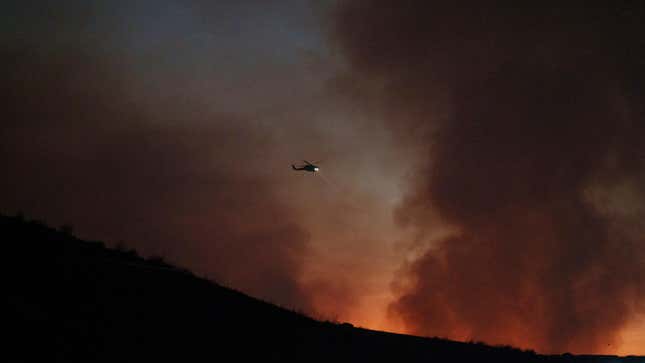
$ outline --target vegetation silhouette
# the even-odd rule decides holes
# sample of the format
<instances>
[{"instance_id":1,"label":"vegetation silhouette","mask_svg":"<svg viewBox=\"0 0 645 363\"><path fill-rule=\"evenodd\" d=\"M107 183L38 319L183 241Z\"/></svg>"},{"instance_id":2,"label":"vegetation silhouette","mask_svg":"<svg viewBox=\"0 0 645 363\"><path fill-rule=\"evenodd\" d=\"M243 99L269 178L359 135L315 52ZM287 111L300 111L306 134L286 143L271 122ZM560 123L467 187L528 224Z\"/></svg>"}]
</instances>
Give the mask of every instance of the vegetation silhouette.
<instances>
[{"instance_id":1,"label":"vegetation silhouette","mask_svg":"<svg viewBox=\"0 0 645 363\"><path fill-rule=\"evenodd\" d=\"M299 313L264 302L194 275L189 271L171 266L160 258L144 259L132 250L106 248L101 241L83 241L73 236L70 228L51 229L40 221L28 221L21 215L14 217L0 216L0 235L3 242L6 271L8 310L4 325L9 337L4 362L44 361L69 362L180 362L213 361L300 362L632 362L645 362L643 357L577 356L568 354L547 356L506 346L494 347L479 343L464 343L435 338L424 338L357 328L350 324L318 321Z\"/></svg>"}]
</instances>

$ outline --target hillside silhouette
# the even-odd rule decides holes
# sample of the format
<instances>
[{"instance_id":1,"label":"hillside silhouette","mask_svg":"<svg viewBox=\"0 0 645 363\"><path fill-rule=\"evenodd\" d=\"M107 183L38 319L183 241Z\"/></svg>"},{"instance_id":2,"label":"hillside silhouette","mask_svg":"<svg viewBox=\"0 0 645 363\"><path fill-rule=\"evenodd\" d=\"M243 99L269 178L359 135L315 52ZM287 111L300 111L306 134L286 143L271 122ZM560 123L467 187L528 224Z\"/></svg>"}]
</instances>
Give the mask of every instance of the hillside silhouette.
<instances>
[{"instance_id":1,"label":"hillside silhouette","mask_svg":"<svg viewBox=\"0 0 645 363\"><path fill-rule=\"evenodd\" d=\"M156 362L163 361L190 362L215 361L296 362L624 362L644 362L645 358L633 357L555 355L546 356L509 347L493 347L478 343L463 343L435 338L424 338L357 328L346 323L322 322L251 297L167 264L160 259L144 259L132 251L106 248L102 242L81 240L73 237L70 226L55 230L37 221L26 221L21 217L0 216L0 235L3 242L8 308L4 330L9 333L4 362L38 361L77 362Z\"/></svg>"}]
</instances>

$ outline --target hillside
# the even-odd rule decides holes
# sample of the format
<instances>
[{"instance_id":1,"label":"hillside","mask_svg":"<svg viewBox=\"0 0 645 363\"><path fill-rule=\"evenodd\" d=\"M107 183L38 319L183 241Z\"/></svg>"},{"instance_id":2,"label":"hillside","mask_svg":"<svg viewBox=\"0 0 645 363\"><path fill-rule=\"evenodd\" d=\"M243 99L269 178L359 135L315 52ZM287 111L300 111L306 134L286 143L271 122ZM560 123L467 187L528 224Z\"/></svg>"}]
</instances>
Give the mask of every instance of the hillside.
<instances>
[{"instance_id":1,"label":"hillside","mask_svg":"<svg viewBox=\"0 0 645 363\"><path fill-rule=\"evenodd\" d=\"M451 361L480 362L644 362L645 359L590 356L542 356L516 349L455 342L433 338L423 338L354 328L350 325L321 322L261 301L193 275L187 271L170 266L158 260L146 260L131 252L108 249L101 243L76 239L68 232L55 230L37 222L26 222L22 218L0 216L0 237L3 241L8 308L4 326L9 333L7 362L36 361L82 362L227 361L292 362L445 362Z\"/></svg>"}]
</instances>

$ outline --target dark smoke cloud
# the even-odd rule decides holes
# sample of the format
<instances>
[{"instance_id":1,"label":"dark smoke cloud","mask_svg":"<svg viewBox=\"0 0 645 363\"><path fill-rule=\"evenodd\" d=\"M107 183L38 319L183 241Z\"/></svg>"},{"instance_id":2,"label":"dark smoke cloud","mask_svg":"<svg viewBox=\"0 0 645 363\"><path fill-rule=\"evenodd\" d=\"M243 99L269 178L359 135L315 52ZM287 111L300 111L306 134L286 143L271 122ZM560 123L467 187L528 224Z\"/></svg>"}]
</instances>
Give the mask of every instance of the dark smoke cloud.
<instances>
[{"instance_id":1,"label":"dark smoke cloud","mask_svg":"<svg viewBox=\"0 0 645 363\"><path fill-rule=\"evenodd\" d=\"M396 213L401 222L423 233L436 224L436 215L454 233L435 242L405 267L395 283L399 296L390 307L391 314L401 319L413 333L531 347L546 352L574 351L579 352L605 351L645 298L645 240L636 220L641 220L643 209L632 207L644 193L645 124L642 113L645 45L640 34L645 33L645 8L639 2L532 2L520 5L508 1L480 2L470 1L440 2L345 1L336 8L334 38L351 66L348 80L378 89L375 101L401 143L418 145L419 174L412 182L413 188ZM610 192L627 183L627 194Z\"/></svg>"},{"instance_id":2,"label":"dark smoke cloud","mask_svg":"<svg viewBox=\"0 0 645 363\"><path fill-rule=\"evenodd\" d=\"M100 51L59 45L51 49L43 39L43 46L24 45L20 42L4 43L0 72L3 81L1 93L0 164L4 173L0 185L0 201L3 214L23 211L28 217L41 218L54 225L70 223L82 237L106 240L111 246L119 242L146 255L158 255L247 293L285 305L309 311L312 303L299 282L303 269L302 256L308 252L309 235L299 222L295 211L282 201L276 187L281 182L270 175L261 175L265 164L273 164L272 151L276 148L272 130L235 115L201 112L200 106L180 103L155 104L157 115L170 114L171 120L153 118L140 98L133 96L118 60L104 56ZM191 111L177 111L177 104Z\"/></svg>"}]
</instances>

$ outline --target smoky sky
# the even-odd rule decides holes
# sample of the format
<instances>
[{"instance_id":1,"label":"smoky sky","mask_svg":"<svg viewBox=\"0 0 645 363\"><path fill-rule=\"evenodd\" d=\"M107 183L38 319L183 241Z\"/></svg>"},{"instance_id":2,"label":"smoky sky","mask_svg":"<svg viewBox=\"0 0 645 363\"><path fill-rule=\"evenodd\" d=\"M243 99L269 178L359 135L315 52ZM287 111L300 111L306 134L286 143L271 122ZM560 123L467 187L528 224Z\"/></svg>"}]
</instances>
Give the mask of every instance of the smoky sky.
<instances>
[{"instance_id":1,"label":"smoky sky","mask_svg":"<svg viewBox=\"0 0 645 363\"><path fill-rule=\"evenodd\" d=\"M48 3L12 4L2 49L2 121L0 162L2 166L2 208L5 213L24 212L28 217L42 219L55 226L65 223L72 225L81 236L104 240L112 246L120 244L144 254L161 256L224 284L270 301L311 312L311 301L299 283L303 270L303 257L309 250L309 234L297 217L297 213L276 189L283 182L270 174L276 160L276 129L248 116L235 111L235 107L211 109L195 96L190 82L181 82L181 76L191 75L185 69L204 63L185 53L186 64L172 64L166 48L152 52L158 61L153 63L144 41L138 50L129 50L125 35L135 31L117 19L121 12L131 15L143 9L97 2L60 4ZM176 32L184 25L158 22L164 17L154 16L149 25L142 25L135 40L155 41L155 37L182 37ZM212 31L233 32L236 23L210 25ZM157 28L167 29L165 34L146 32ZM220 4L214 13L231 8ZM190 47L174 45L186 51ZM211 95L221 103L222 97Z\"/></svg>"},{"instance_id":2,"label":"smoky sky","mask_svg":"<svg viewBox=\"0 0 645 363\"><path fill-rule=\"evenodd\" d=\"M0 212L11 214L20 212L54 226L70 224L78 236L134 249L144 256L156 255L218 282L266 300L321 317L380 325L390 292L386 285L396 264L386 235L394 235L390 211L397 192L391 181L401 170L388 146L388 131L359 115L354 104L335 89L335 72L340 66L325 45L324 4L316 1L111 1L15 1L7 3L0 24L2 79L1 93L0 162L3 171L0 192ZM290 165L305 159L321 162L320 178L293 172Z\"/></svg>"},{"instance_id":3,"label":"smoky sky","mask_svg":"<svg viewBox=\"0 0 645 363\"><path fill-rule=\"evenodd\" d=\"M610 352L620 330L642 306L645 268L645 241L639 224L643 192L644 124L642 111L645 49L642 38L645 10L639 2L541 2L409 1L346 1L336 7L333 39L349 64L348 83L373 88L363 101L371 101L401 144L414 145L419 160L406 197L396 210L396 218L404 227L416 230L421 251L402 267L392 284L399 297L389 306L391 316L402 320L411 333L522 346L545 352ZM427 241L437 227L447 232Z\"/></svg>"},{"instance_id":4,"label":"smoky sky","mask_svg":"<svg viewBox=\"0 0 645 363\"><path fill-rule=\"evenodd\" d=\"M643 311L643 217L645 213L643 162L643 6L634 2L530 2L521 5L503 1L488 2L357 1L94 1L9 1L0 16L1 42L0 211L44 220L54 226L71 223L77 235L157 256L252 295L322 317L348 321L367 327L523 346L543 351L616 352L622 328ZM303 159L319 160L322 172L316 176L294 173L289 165ZM643 345L635 342L628 352Z\"/></svg>"}]
</instances>

